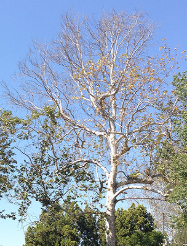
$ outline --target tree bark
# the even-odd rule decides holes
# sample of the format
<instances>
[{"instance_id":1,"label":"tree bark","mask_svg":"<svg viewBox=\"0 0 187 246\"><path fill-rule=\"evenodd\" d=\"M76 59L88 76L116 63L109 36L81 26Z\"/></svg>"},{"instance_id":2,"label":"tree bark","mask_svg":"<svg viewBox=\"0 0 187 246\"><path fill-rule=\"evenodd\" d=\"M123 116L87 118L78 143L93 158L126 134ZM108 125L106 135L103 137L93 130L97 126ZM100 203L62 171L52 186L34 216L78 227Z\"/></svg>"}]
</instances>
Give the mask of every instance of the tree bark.
<instances>
[{"instance_id":1,"label":"tree bark","mask_svg":"<svg viewBox=\"0 0 187 246\"><path fill-rule=\"evenodd\" d=\"M112 184L113 183L109 182L107 195L106 210L106 216L107 214L106 223L106 238L107 246L116 246L117 244L116 236L115 225L115 200L113 198L114 194Z\"/></svg>"},{"instance_id":2,"label":"tree bark","mask_svg":"<svg viewBox=\"0 0 187 246\"><path fill-rule=\"evenodd\" d=\"M110 118L110 127L111 133L109 139L109 143L111 150L111 167L107 188L107 193L106 212L106 217L107 215L106 222L106 238L107 246L116 246L117 244L115 226L115 210L116 200L115 196L116 190L116 181L117 169L116 156L117 152L116 145L116 136L114 132L115 132L115 125L114 120ZM115 117L115 104L114 102L113 109L113 118Z\"/></svg>"}]
</instances>

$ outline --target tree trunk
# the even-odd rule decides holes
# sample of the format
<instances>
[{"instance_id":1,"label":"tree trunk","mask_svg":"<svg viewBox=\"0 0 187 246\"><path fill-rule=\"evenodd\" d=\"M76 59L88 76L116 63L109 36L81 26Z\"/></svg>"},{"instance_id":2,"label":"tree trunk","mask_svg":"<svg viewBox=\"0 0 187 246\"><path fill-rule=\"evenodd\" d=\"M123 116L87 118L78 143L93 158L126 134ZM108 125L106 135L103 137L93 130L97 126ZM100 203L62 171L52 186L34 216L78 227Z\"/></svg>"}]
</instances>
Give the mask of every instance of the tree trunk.
<instances>
[{"instance_id":1,"label":"tree trunk","mask_svg":"<svg viewBox=\"0 0 187 246\"><path fill-rule=\"evenodd\" d=\"M106 238L107 246L116 246L117 244L116 236L115 225L115 199L114 201L113 196L114 194L113 189L111 182L108 186L107 198L106 209L107 218L106 219Z\"/></svg>"},{"instance_id":2,"label":"tree trunk","mask_svg":"<svg viewBox=\"0 0 187 246\"><path fill-rule=\"evenodd\" d=\"M116 154L116 138L115 134L112 133L110 136L109 140L111 151L111 169L108 181L107 192L106 212L107 217L106 220L106 238L107 246L116 246L117 244L115 226L115 212L116 198L114 198L114 196L116 192L116 181L117 167L116 158L115 160ZM115 127L114 122L111 122L111 132L115 132Z\"/></svg>"}]
</instances>

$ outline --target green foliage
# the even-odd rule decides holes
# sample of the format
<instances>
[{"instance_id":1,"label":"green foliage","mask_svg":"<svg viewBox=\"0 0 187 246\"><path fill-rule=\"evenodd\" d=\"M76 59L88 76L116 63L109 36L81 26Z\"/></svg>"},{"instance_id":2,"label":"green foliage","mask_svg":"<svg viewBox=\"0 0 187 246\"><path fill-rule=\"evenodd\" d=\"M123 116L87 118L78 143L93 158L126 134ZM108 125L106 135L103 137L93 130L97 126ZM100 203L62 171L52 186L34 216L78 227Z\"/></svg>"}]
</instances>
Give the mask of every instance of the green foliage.
<instances>
[{"instance_id":1,"label":"green foliage","mask_svg":"<svg viewBox=\"0 0 187 246\"><path fill-rule=\"evenodd\" d=\"M173 239L173 244L172 242L171 246L177 246L175 245L179 246L183 246L187 244L187 230L186 226L184 227L180 227L176 232Z\"/></svg>"},{"instance_id":2,"label":"green foliage","mask_svg":"<svg viewBox=\"0 0 187 246\"><path fill-rule=\"evenodd\" d=\"M15 122L8 121L10 120L11 113L8 111L0 111L0 195L3 193L7 192L8 190L12 188L11 175L15 170L15 164L17 163L15 159L13 158L14 154L11 148L11 144L13 140L9 137L9 132L14 133L15 129L14 131Z\"/></svg>"},{"instance_id":3,"label":"green foliage","mask_svg":"<svg viewBox=\"0 0 187 246\"><path fill-rule=\"evenodd\" d=\"M73 187L78 185L80 183L90 179L91 175L87 175L86 168L79 169L79 164L74 161L72 152L71 155L69 149L66 143L62 144L61 138L63 134L63 124L59 124L59 118L58 111L55 107L49 106L45 106L42 110L34 111L24 119L19 119L18 117L14 117L10 111L1 111L0 120L0 188L1 188L0 195L11 189L16 202L20 203L19 211L19 215L24 216L32 199L40 202L43 207L46 207L57 202L61 199L65 199L69 195L78 197L77 191ZM18 163L13 158L14 154L11 149L16 145L16 152L22 156L23 161Z\"/></svg>"},{"instance_id":4,"label":"green foliage","mask_svg":"<svg viewBox=\"0 0 187 246\"><path fill-rule=\"evenodd\" d=\"M14 153L12 149L12 144L14 141L12 137L11 138L11 134L14 134L16 130L16 126L20 121L17 117L13 117L10 111L4 111L0 110L0 197L4 197L3 196L8 194L13 188L16 180L17 163L15 159L14 158ZM4 215L1 210L0 215L0 217L3 218L11 217L15 220L15 216L14 213L5 215Z\"/></svg>"},{"instance_id":5,"label":"green foliage","mask_svg":"<svg viewBox=\"0 0 187 246\"><path fill-rule=\"evenodd\" d=\"M98 224L96 218L93 214L93 210L90 209L87 204L84 210L84 214L79 217L78 222L78 229L80 232L81 233L82 245L97 246L99 246L99 231Z\"/></svg>"},{"instance_id":6,"label":"green foliage","mask_svg":"<svg viewBox=\"0 0 187 246\"><path fill-rule=\"evenodd\" d=\"M118 245L121 246L125 245L126 246L145 246L149 245L152 246L157 246L162 245L163 240L163 236L161 232L155 231L154 228L153 218L150 213L147 212L146 208L142 205L138 205L136 208L134 204L132 204L130 208L128 210L118 209L116 212L116 232Z\"/></svg>"},{"instance_id":7,"label":"green foliage","mask_svg":"<svg viewBox=\"0 0 187 246\"><path fill-rule=\"evenodd\" d=\"M179 74L174 77L173 85L174 89L173 93L177 96L180 104L175 110L175 113L171 120L172 120L174 126L173 128L172 137L162 142L162 146L159 150L159 154L160 160L157 169L162 174L166 187L169 191L169 195L168 199L170 202L178 204L180 208L180 216L177 216L174 222L177 222L177 226L180 227L187 225L187 72L182 73L184 74Z\"/></svg>"},{"instance_id":8,"label":"green foliage","mask_svg":"<svg viewBox=\"0 0 187 246\"><path fill-rule=\"evenodd\" d=\"M35 245L46 246L78 246L81 241L81 245L90 246L99 246L99 237L98 230L96 224L96 219L94 215L92 215L91 210L87 207L82 215L82 211L80 208L75 202L71 202L67 201L61 208L59 205L54 206L50 206L47 210L42 212L40 219L35 225L31 227L29 226L25 235L25 246ZM68 212L64 212L65 209Z\"/></svg>"},{"instance_id":9,"label":"green foliage","mask_svg":"<svg viewBox=\"0 0 187 246\"><path fill-rule=\"evenodd\" d=\"M105 218L101 215L97 216L93 215L93 211L87 205L83 211L75 202L67 201L61 208L59 205L55 206L50 206L47 210L42 212L40 219L35 225L31 227L29 226L25 235L25 246L38 245L42 246L46 245L48 246L57 245L61 246L70 245L74 246L80 244L86 246L106 246L105 229ZM154 228L153 218L143 205L138 205L137 207L133 204L128 210L118 209L116 212L116 230L118 246L132 246L136 245L143 246L157 246L161 245L164 237L161 232L155 231ZM67 213L63 211L67 209Z\"/></svg>"},{"instance_id":10,"label":"green foliage","mask_svg":"<svg viewBox=\"0 0 187 246\"><path fill-rule=\"evenodd\" d=\"M187 71L182 73L179 73L173 77L173 80L172 85L175 87L174 94L179 97L179 99L183 104L186 109L187 107Z\"/></svg>"},{"instance_id":11,"label":"green foliage","mask_svg":"<svg viewBox=\"0 0 187 246\"><path fill-rule=\"evenodd\" d=\"M77 188L74 194L74 183L77 187L79 183L90 179L91 175L87 175L86 168L79 169L80 164L74 163L73 154L69 152L69 148L66 143L62 144L61 138L63 134L63 124L59 124L59 118L58 111L55 107L49 106L45 106L42 110L34 111L24 119L14 117L10 111L0 111L0 197L11 191L11 195L15 202L19 204L19 215L24 216L30 204L32 199L39 201L44 208L59 201L61 199L65 199L70 193L72 197L78 197ZM17 154L21 155L22 162L17 163L13 148L16 153ZM0 216L5 218L1 211Z\"/></svg>"}]
</instances>

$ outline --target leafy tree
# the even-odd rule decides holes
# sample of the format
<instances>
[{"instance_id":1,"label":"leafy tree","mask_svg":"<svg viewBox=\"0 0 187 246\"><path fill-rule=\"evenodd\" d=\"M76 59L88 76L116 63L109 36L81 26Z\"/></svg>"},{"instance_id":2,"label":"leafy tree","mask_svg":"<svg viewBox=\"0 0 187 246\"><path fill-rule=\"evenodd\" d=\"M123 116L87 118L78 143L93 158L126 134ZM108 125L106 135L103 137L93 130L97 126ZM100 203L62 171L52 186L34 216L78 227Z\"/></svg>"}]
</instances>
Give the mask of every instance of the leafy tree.
<instances>
[{"instance_id":1,"label":"leafy tree","mask_svg":"<svg viewBox=\"0 0 187 246\"><path fill-rule=\"evenodd\" d=\"M104 217L100 216L96 218L92 213L93 211L88 207L83 211L75 203L71 203L67 214L63 212L62 207L58 206L58 208L51 207L40 215L40 221L33 226L28 228L25 237L25 246L34 245L64 245L68 241L69 245L90 245L88 246L106 245L106 241L104 221ZM119 246L132 246L136 245L143 246L145 245L156 246L162 245L163 239L164 237L162 233L154 230L153 218L143 205L138 205L136 208L133 203L128 210L118 209L115 214L116 216L115 228L116 226L117 244ZM80 216L79 215L81 212L85 212ZM72 212L74 212L72 217Z\"/></svg>"},{"instance_id":2,"label":"leafy tree","mask_svg":"<svg viewBox=\"0 0 187 246\"><path fill-rule=\"evenodd\" d=\"M134 202L128 210L118 209L115 213L116 219L115 224L117 241L117 245L119 246L128 245L126 246L137 245L141 246L146 245L152 245L156 246L162 245L164 237L164 236L160 231L156 231L155 229L154 222L153 218L151 214L147 212L146 207L142 206L144 205L138 205L136 208ZM105 242L106 238L105 235L103 231L104 225L100 231L100 236L102 240L103 245L105 245L106 241ZM103 222L103 220L101 220L101 225Z\"/></svg>"},{"instance_id":3,"label":"leafy tree","mask_svg":"<svg viewBox=\"0 0 187 246\"><path fill-rule=\"evenodd\" d=\"M25 235L25 246L33 245L48 246L52 246L56 245L61 246L69 245L74 246L82 245L89 246L99 246L99 238L98 229L96 225L96 218L91 212L89 208L85 208L84 213L76 203L72 202L68 202L62 206L62 207L58 205L54 207L55 206L48 207L47 211L43 211L38 222L37 221L33 227L29 226ZM66 210L68 212L63 212Z\"/></svg>"},{"instance_id":4,"label":"leafy tree","mask_svg":"<svg viewBox=\"0 0 187 246\"><path fill-rule=\"evenodd\" d=\"M101 245L101 240L99 234L99 229L98 216L94 215L94 213L93 209L91 209L87 204L83 212L83 215L79 216L77 221L78 227L78 231L80 232L81 236L81 245L97 246ZM105 228L102 229L105 230Z\"/></svg>"},{"instance_id":5,"label":"leafy tree","mask_svg":"<svg viewBox=\"0 0 187 246\"><path fill-rule=\"evenodd\" d=\"M59 200L65 200L70 194L72 198L78 198L77 189L76 187L80 185L80 182L85 182L89 179L91 179L91 174L87 173L85 169L79 168L80 164L78 163L74 163L73 154L70 150L70 147L62 143L61 139L64 131L57 121L58 116L54 116L54 108L50 106L46 106L41 112L34 111L27 119L22 121L22 125L17 134L20 140L28 142L29 156L27 151L20 149L25 157L24 163L20 164L20 167L18 171L18 186L16 187L17 199L22 201L20 208L20 215L24 215L32 199L39 201L44 208L59 202ZM26 144L24 149L27 149Z\"/></svg>"},{"instance_id":6,"label":"leafy tree","mask_svg":"<svg viewBox=\"0 0 187 246\"><path fill-rule=\"evenodd\" d=\"M113 11L109 14L104 14L99 20L81 19L69 14L62 17L62 24L58 37L50 46L34 44L33 49L29 53L26 61L20 63L20 75L23 79L22 90L15 96L7 87L7 92L14 103L28 110L32 123L27 124L28 133L21 134L21 138L37 139L36 143L24 151L27 158L21 169L19 183L21 187L18 193L23 192L21 197L28 205L31 198L37 198L44 206L54 202L56 194L59 199L67 194L63 189L57 189L69 181L74 186L73 180L66 177L66 172L78 182L76 193L79 199L87 198L89 189L91 204L97 204L100 199L106 196L106 235L107 245L116 245L115 220L115 207L118 201L124 200L129 197L123 195L134 189L137 198L141 198L140 194L137 189L167 196L154 185L157 175L149 157L158 143L168 135L167 130L170 124L170 120L176 105L167 93L165 80L175 61L170 55L170 50L165 43L160 48L161 55L153 56L148 53L148 47L152 45L154 26L148 22L145 15L141 13L127 14ZM167 105L171 100L170 107L158 118L158 112L161 106ZM68 149L71 158L64 160L64 147ZM75 189L71 188L70 193Z\"/></svg>"},{"instance_id":7,"label":"leafy tree","mask_svg":"<svg viewBox=\"0 0 187 246\"><path fill-rule=\"evenodd\" d=\"M178 204L180 208L180 212L181 216L177 216L177 226L183 226L187 225L187 171L187 73L185 73L174 76L174 80L172 84L174 85L174 89L173 93L177 96L180 103L176 109L175 114L172 118L173 124L173 130L169 139L165 140L162 144L162 148L159 151L159 156L160 158L158 166L159 171L161 172L167 188L170 192L169 197L170 202Z\"/></svg>"},{"instance_id":8,"label":"leafy tree","mask_svg":"<svg viewBox=\"0 0 187 246\"><path fill-rule=\"evenodd\" d=\"M1 198L8 195L12 190L16 181L16 178L17 162L14 158L15 153L14 153L12 149L12 144L13 140L14 139L10 138L10 134L14 134L15 132L16 125L19 121L18 117L13 118L11 113L10 111L6 111L0 110L0 198ZM11 218L15 219L15 213L8 214L4 215L3 211L0 212L0 217L3 218L11 217Z\"/></svg>"},{"instance_id":9,"label":"leafy tree","mask_svg":"<svg viewBox=\"0 0 187 246\"><path fill-rule=\"evenodd\" d=\"M155 230L154 231L154 227L153 218L150 213L148 213L146 209L143 205L139 205L135 208L135 204L132 204L130 208L128 210L118 209L116 212L116 229L117 241L117 245L123 245L127 246L136 245L138 246L149 245L155 246L162 245L164 237L162 233Z\"/></svg>"},{"instance_id":10,"label":"leafy tree","mask_svg":"<svg viewBox=\"0 0 187 246\"><path fill-rule=\"evenodd\" d=\"M178 228L176 232L172 241L174 242L170 245L173 246L177 245L181 246L185 246L183 245L187 244L187 235L186 230L187 232L186 228L187 229L186 226L182 227Z\"/></svg>"}]
</instances>

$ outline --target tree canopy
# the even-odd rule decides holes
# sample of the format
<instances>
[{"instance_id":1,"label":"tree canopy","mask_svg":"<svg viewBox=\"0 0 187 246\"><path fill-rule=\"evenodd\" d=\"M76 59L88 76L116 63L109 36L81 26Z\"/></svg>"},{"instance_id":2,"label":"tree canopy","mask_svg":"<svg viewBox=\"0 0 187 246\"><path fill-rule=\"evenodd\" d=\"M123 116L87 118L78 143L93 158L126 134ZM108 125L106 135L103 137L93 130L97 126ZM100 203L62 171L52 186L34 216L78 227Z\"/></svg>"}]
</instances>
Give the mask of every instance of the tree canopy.
<instances>
[{"instance_id":1,"label":"tree canopy","mask_svg":"<svg viewBox=\"0 0 187 246\"><path fill-rule=\"evenodd\" d=\"M162 173L163 179L166 185L170 192L169 197L169 201L178 205L180 209L181 216L177 216L177 226L183 226L187 225L187 75L185 71L183 74L179 74L174 76L173 84L174 88L173 92L178 98L179 103L178 108L175 114L172 118L173 123L173 127L170 138L162 142L162 146L159 150L159 158L160 158L158 166L159 171Z\"/></svg>"},{"instance_id":2,"label":"tree canopy","mask_svg":"<svg viewBox=\"0 0 187 246\"><path fill-rule=\"evenodd\" d=\"M137 205L139 206L135 207L135 204L132 204L130 208L128 210L118 209L116 212L116 229L117 241L117 245L134 246L132 245L142 246L146 245L155 246L162 245L164 237L162 233L158 231L155 230L153 218L151 214L147 212L146 208L142 205Z\"/></svg>"},{"instance_id":3,"label":"tree canopy","mask_svg":"<svg viewBox=\"0 0 187 246\"><path fill-rule=\"evenodd\" d=\"M67 202L62 206L57 205L48 207L48 209L43 211L40 216L40 220L33 225L28 227L25 236L25 246L37 245L44 246L76 246L80 245L91 246L100 246L99 239L98 229L96 225L96 217L90 213L88 208L84 208L84 214L82 210L75 202Z\"/></svg>"},{"instance_id":4,"label":"tree canopy","mask_svg":"<svg viewBox=\"0 0 187 246\"><path fill-rule=\"evenodd\" d=\"M15 155L12 144L14 140L10 136L10 134L14 135L16 128L17 123L20 121L18 117L13 117L11 112L10 111L6 111L0 110L0 198L9 196L15 186L15 185L17 178L17 172L16 174L17 168L17 162L15 156ZM11 218L15 219L15 213L8 214L4 214L4 210L0 212L0 217L3 218L11 217Z\"/></svg>"},{"instance_id":5,"label":"tree canopy","mask_svg":"<svg viewBox=\"0 0 187 246\"><path fill-rule=\"evenodd\" d=\"M104 217L100 216L96 216L92 214L92 209L87 207L83 211L76 203L72 202L67 205L67 203L62 206L50 207L40 215L40 220L33 225L28 227L25 236L25 246L38 245L42 246L63 245L90 245L88 246L106 245L105 229L104 222ZM116 216L116 220L115 224L117 237L117 246L132 246L144 246L148 245L153 246L157 246L162 245L163 239L164 237L162 233L155 230L154 227L153 218L143 205L138 205L136 208L133 203L128 210L118 209L115 214ZM68 208L67 212L64 212L64 208Z\"/></svg>"}]
</instances>

